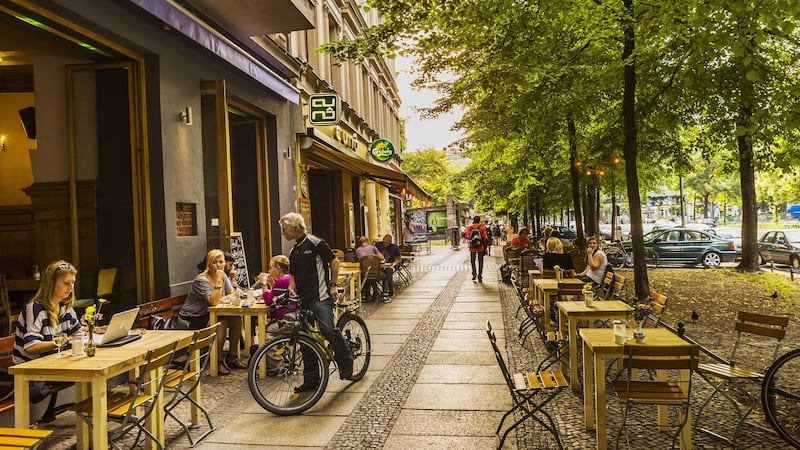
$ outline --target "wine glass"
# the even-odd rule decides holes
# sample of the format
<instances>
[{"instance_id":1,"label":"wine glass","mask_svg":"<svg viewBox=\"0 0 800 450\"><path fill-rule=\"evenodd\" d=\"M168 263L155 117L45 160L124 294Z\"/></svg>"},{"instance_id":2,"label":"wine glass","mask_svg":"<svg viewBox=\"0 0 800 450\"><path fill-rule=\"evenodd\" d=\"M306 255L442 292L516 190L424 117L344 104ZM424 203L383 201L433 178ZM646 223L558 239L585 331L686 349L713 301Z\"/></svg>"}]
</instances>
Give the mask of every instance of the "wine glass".
<instances>
[{"instance_id":1,"label":"wine glass","mask_svg":"<svg viewBox=\"0 0 800 450\"><path fill-rule=\"evenodd\" d=\"M57 356L60 357L62 356L61 351L62 346L66 344L67 340L67 335L66 333L63 333L56 335L53 337L53 341L56 346L58 351Z\"/></svg>"}]
</instances>

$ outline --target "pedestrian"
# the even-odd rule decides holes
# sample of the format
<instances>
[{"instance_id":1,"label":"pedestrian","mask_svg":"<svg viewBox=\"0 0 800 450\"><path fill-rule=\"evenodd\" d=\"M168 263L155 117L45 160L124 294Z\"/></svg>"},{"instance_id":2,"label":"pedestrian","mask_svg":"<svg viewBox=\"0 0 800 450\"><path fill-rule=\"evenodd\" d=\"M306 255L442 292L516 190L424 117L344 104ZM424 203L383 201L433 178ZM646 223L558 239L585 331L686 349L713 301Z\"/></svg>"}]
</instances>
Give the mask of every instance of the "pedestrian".
<instances>
[{"instance_id":1,"label":"pedestrian","mask_svg":"<svg viewBox=\"0 0 800 450\"><path fill-rule=\"evenodd\" d=\"M336 282L339 271L339 262L327 242L312 234L308 234L304 219L299 213L291 212L281 217L278 222L283 236L288 240L293 240L294 244L289 255L292 280L292 288L300 300L301 307L312 311L321 333L332 346L339 371L341 379L351 379L353 360L349 349L339 329L335 327L333 320L333 303L338 296ZM294 389L297 393L314 390L319 384L321 375L310 359L304 356L304 383Z\"/></svg>"},{"instance_id":2,"label":"pedestrian","mask_svg":"<svg viewBox=\"0 0 800 450\"><path fill-rule=\"evenodd\" d=\"M473 224L464 231L464 236L468 243L472 273L472 281L483 282L482 277L486 247L487 234L486 229L481 223L481 217L476 215L473 219ZM477 260L477 268L476 265L476 258Z\"/></svg>"}]
</instances>

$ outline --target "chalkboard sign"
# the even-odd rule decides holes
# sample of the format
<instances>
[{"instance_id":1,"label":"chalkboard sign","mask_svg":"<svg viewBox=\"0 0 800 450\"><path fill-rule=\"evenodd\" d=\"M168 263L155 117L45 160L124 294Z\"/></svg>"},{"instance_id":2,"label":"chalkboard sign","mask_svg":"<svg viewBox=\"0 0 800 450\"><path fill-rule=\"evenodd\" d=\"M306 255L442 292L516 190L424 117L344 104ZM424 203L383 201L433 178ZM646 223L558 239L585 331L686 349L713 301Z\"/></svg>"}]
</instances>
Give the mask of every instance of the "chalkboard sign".
<instances>
[{"instance_id":1,"label":"chalkboard sign","mask_svg":"<svg viewBox=\"0 0 800 450\"><path fill-rule=\"evenodd\" d=\"M244 244L242 234L238 232L232 232L230 239L230 252L234 258L233 268L236 273L236 281L240 288L247 289L250 287L249 276L247 268Z\"/></svg>"}]
</instances>

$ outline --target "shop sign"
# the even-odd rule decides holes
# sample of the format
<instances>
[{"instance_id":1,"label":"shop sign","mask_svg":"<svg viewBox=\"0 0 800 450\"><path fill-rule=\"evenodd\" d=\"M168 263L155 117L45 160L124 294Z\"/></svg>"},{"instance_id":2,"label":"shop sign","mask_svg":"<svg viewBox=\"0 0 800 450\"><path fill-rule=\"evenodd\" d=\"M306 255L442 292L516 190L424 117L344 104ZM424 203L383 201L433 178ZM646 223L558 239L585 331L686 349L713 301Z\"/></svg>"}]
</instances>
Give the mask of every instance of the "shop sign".
<instances>
[{"instance_id":1,"label":"shop sign","mask_svg":"<svg viewBox=\"0 0 800 450\"><path fill-rule=\"evenodd\" d=\"M395 152L393 143L386 139L379 139L370 144L370 153L373 159L378 162L384 163L390 160L393 156Z\"/></svg>"},{"instance_id":2,"label":"shop sign","mask_svg":"<svg viewBox=\"0 0 800 450\"><path fill-rule=\"evenodd\" d=\"M313 125L333 125L339 123L341 116L341 102L338 94L312 94L309 98L309 122Z\"/></svg>"}]
</instances>

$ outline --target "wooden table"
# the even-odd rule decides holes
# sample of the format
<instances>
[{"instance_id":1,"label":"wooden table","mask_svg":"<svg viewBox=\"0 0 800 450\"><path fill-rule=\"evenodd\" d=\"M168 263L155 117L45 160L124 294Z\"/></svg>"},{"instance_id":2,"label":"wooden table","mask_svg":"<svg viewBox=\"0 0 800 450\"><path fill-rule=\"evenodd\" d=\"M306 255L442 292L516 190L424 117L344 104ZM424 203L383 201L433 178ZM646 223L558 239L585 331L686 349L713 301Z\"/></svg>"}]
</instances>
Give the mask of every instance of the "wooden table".
<instances>
[{"instance_id":1,"label":"wooden table","mask_svg":"<svg viewBox=\"0 0 800 450\"><path fill-rule=\"evenodd\" d=\"M219 320L219 316L240 316L244 318L244 322L243 326L245 334L245 352L249 357L249 352L250 346L254 344L252 332L252 318L257 317L256 339L259 345L265 344L266 324L266 319L269 308L263 303L258 302L247 307L239 305L227 304L220 304L208 308L209 314L209 324L216 324ZM218 346L224 345L224 342L219 342L219 340L215 340L211 353L209 374L212 378L218 376L218 367L219 361L218 350ZM265 376L265 367L262 376Z\"/></svg>"},{"instance_id":2,"label":"wooden table","mask_svg":"<svg viewBox=\"0 0 800 450\"><path fill-rule=\"evenodd\" d=\"M606 419L606 397L605 376L606 368L605 359L612 357L621 357L623 353L623 346L614 342L613 329L601 328L596 329L584 328L578 331L583 341L584 415L586 430L596 429L597 450L605 450L607 446ZM663 346L684 345L691 345L665 328L647 328L646 332L645 345ZM680 438L682 450L691 450L691 412L689 412L688 419ZM668 414L665 407L659 406L658 411L658 421L660 427L666 427ZM680 380L684 386L688 386L689 370L681 370L679 376ZM632 329L628 328L626 338L631 339ZM665 375L658 373L659 378Z\"/></svg>"},{"instance_id":3,"label":"wooden table","mask_svg":"<svg viewBox=\"0 0 800 450\"><path fill-rule=\"evenodd\" d=\"M570 384L573 391L578 391L580 387L577 368L577 342L578 338L577 325L578 320L588 320L591 327L593 321L599 319L626 319L632 309L627 303L617 300L610 301L595 301L591 307L587 307L584 301L564 301L558 302L559 316L559 330L569 339L569 360Z\"/></svg>"},{"instance_id":4,"label":"wooden table","mask_svg":"<svg viewBox=\"0 0 800 450\"><path fill-rule=\"evenodd\" d=\"M92 397L92 417L93 425L90 438L88 425L76 414L77 434L77 449L88 449L91 441L96 449L109 449L108 439L107 383L109 379L126 372L133 371L144 363L148 350L178 340L189 340L195 331L189 330L160 331L148 330L140 339L118 347L97 348L96 357L74 356L68 351L61 357L50 355L10 367L9 372L14 375L15 419L15 427L26 429L30 427L29 381L63 381L76 383L76 402ZM146 426L160 441L164 442L163 394L148 419ZM192 422L199 418L199 410L192 406ZM191 396L200 403L200 387ZM154 448L152 441L147 440L147 448Z\"/></svg>"},{"instance_id":5,"label":"wooden table","mask_svg":"<svg viewBox=\"0 0 800 450\"><path fill-rule=\"evenodd\" d=\"M551 298L557 296L559 281L555 279L549 279L535 278L530 280L529 286L533 291L535 300L544 307L544 320L545 332L549 331L550 321ZM580 285L586 284L578 278L562 278L561 283Z\"/></svg>"}]
</instances>

